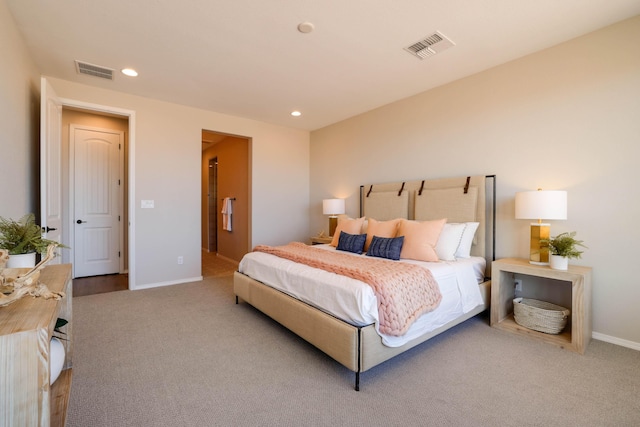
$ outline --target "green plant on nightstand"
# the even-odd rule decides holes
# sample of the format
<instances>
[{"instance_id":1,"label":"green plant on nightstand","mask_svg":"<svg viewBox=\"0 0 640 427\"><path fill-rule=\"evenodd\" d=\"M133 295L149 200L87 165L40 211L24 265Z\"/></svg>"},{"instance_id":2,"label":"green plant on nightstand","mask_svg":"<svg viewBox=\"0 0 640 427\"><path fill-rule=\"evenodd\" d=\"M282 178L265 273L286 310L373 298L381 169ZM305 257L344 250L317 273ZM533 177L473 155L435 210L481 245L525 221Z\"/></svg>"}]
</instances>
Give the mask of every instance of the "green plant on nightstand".
<instances>
[{"instance_id":1,"label":"green plant on nightstand","mask_svg":"<svg viewBox=\"0 0 640 427\"><path fill-rule=\"evenodd\" d=\"M562 270L566 270L568 267L568 260L574 258L581 258L583 251L578 250L579 247L587 248L582 240L575 239L576 232L565 232L549 239L542 239L539 241L543 244L547 244L551 255L550 262L551 268Z\"/></svg>"}]
</instances>

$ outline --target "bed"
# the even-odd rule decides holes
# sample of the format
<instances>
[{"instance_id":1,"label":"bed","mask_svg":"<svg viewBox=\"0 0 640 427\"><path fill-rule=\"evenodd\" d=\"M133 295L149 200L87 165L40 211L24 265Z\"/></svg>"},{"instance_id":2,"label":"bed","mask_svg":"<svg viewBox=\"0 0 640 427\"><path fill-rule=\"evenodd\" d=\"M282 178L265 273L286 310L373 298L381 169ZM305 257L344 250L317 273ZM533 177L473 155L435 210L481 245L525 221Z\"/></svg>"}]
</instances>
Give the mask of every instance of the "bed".
<instances>
[{"instance_id":1,"label":"bed","mask_svg":"<svg viewBox=\"0 0 640 427\"><path fill-rule=\"evenodd\" d=\"M442 218L447 218L447 236L461 224L475 224L468 250L465 258L453 257L445 261L429 262L433 276L442 290L442 300L437 308L420 316L402 336L392 336L381 332L369 285L352 278L337 276L333 273L310 267L260 251L253 251L244 257L234 275L234 291L237 303L244 301L275 320L355 373L355 390L360 390L360 374L486 310L490 300L490 267L494 257L495 235L495 174L380 184L368 184L360 187L360 217L366 218L369 224L384 223L400 218L414 222L427 223ZM313 249L330 252L337 250L333 245L323 245ZM402 259L396 262L423 265L422 261ZM440 237L445 240L443 231Z\"/></svg>"}]
</instances>

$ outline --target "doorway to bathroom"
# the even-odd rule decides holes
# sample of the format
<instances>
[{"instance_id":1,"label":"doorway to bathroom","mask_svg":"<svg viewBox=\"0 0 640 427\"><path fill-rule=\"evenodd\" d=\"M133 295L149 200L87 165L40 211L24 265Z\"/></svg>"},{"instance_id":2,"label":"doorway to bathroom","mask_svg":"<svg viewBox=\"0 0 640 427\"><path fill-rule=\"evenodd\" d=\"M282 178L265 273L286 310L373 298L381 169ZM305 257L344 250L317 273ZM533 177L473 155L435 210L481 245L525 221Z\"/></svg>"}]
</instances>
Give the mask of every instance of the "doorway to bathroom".
<instances>
[{"instance_id":1,"label":"doorway to bathroom","mask_svg":"<svg viewBox=\"0 0 640 427\"><path fill-rule=\"evenodd\" d=\"M202 130L202 185L202 210L201 221L202 251L222 259L236 263L249 251L251 230L250 229L251 196L250 192L251 138L207 130ZM230 200L230 213L225 209L224 219L228 221L223 223L223 201L226 199Z\"/></svg>"}]
</instances>

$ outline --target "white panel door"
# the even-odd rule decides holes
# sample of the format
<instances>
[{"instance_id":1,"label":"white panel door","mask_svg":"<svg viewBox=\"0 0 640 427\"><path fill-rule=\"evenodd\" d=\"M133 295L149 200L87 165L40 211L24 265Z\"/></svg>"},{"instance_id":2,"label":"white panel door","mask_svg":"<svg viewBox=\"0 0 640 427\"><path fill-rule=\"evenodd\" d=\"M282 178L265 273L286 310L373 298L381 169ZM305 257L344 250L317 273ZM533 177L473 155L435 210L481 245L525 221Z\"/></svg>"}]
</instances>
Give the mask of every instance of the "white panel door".
<instances>
[{"instance_id":1,"label":"white panel door","mask_svg":"<svg viewBox=\"0 0 640 427\"><path fill-rule=\"evenodd\" d=\"M82 277L118 273L120 264L119 260L120 252L120 154L123 138L123 132L74 125L70 125L70 137L73 152L74 190L74 277Z\"/></svg>"},{"instance_id":2,"label":"white panel door","mask_svg":"<svg viewBox=\"0 0 640 427\"><path fill-rule=\"evenodd\" d=\"M43 228L43 234L47 239L61 242L62 228L62 199L61 184L62 180L61 161L61 124L62 104L48 81L42 76L41 81L41 118L40 161L41 186L40 193L40 223ZM54 264L60 263L61 257L57 257L49 263Z\"/></svg>"}]
</instances>

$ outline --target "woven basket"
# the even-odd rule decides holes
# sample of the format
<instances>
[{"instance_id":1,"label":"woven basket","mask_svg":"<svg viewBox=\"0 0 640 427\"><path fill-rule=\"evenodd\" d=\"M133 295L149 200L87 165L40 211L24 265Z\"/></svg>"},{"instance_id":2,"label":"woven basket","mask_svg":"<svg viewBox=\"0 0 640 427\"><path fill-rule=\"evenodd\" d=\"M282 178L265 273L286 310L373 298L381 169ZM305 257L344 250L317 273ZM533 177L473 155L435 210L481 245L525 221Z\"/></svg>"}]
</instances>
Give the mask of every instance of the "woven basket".
<instances>
[{"instance_id":1,"label":"woven basket","mask_svg":"<svg viewBox=\"0 0 640 427\"><path fill-rule=\"evenodd\" d=\"M519 298L513 299L514 307L514 320L520 325L530 329L550 334L559 334L565 327L570 313L569 309L550 303L533 299Z\"/></svg>"}]
</instances>

